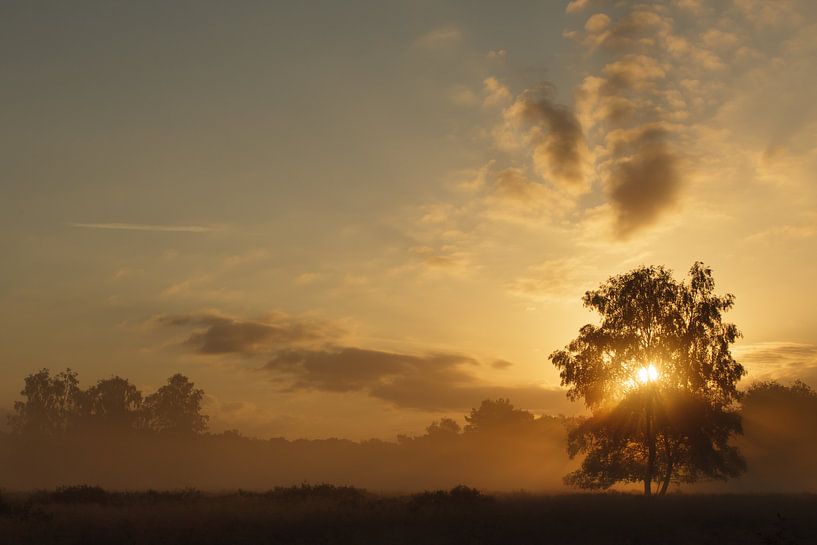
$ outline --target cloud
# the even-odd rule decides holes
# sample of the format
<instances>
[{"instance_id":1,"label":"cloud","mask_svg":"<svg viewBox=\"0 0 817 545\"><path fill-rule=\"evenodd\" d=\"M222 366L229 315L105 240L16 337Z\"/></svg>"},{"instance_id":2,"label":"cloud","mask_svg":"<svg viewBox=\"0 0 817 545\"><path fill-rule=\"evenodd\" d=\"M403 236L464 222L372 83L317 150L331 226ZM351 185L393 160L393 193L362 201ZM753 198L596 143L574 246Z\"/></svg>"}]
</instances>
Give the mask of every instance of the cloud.
<instances>
[{"instance_id":1,"label":"cloud","mask_svg":"<svg viewBox=\"0 0 817 545\"><path fill-rule=\"evenodd\" d=\"M678 76L722 68L722 63L715 53L695 45L701 38L676 34L667 7L637 4L613 21L607 16L594 20L600 13L588 19L583 44L602 61L595 73L585 78L577 90L577 111L584 130L592 135L593 159L613 214L614 234L620 239L626 239L658 221L679 203L686 181L685 164L678 145L692 128L683 122L690 117L688 101L695 93L690 87L678 87ZM729 39L724 35L710 34L709 40L722 42ZM694 64L694 69L687 68L686 63Z\"/></svg>"},{"instance_id":2,"label":"cloud","mask_svg":"<svg viewBox=\"0 0 817 545\"><path fill-rule=\"evenodd\" d=\"M509 167L496 173L487 189L484 199L484 207L479 213L487 219L519 224L536 224L556 217L560 217L571 210L573 205L571 198L563 192L551 187L544 183L530 179L521 168Z\"/></svg>"},{"instance_id":3,"label":"cloud","mask_svg":"<svg viewBox=\"0 0 817 545\"><path fill-rule=\"evenodd\" d=\"M570 0L566 7L566 13L577 13L587 8L590 3L590 0Z\"/></svg>"},{"instance_id":4,"label":"cloud","mask_svg":"<svg viewBox=\"0 0 817 545\"><path fill-rule=\"evenodd\" d=\"M506 202L515 203L519 203L526 206L545 199L548 195L546 187L541 183L533 181L527 178L521 169L513 168L506 168L496 174L494 182L494 191L493 196Z\"/></svg>"},{"instance_id":5,"label":"cloud","mask_svg":"<svg viewBox=\"0 0 817 545\"><path fill-rule=\"evenodd\" d=\"M749 380L776 380L786 382L801 380L812 386L817 388L817 345L811 344L774 341L740 346L735 349L735 357L747 368Z\"/></svg>"},{"instance_id":6,"label":"cloud","mask_svg":"<svg viewBox=\"0 0 817 545\"><path fill-rule=\"evenodd\" d=\"M191 331L181 345L197 355L214 356L237 355L265 362L260 368L282 392L322 392L362 394L403 408L430 411L466 410L489 398L508 397L520 406L539 411L568 413L577 410L566 400L563 390L532 385L495 385L478 376L480 370L503 370L513 366L511 362L499 359L483 362L471 356L453 352L407 353L338 344L347 332L335 323L297 318L281 313L274 313L258 319L240 319L213 312L203 312L181 315L160 317L155 320L163 326Z\"/></svg>"},{"instance_id":7,"label":"cloud","mask_svg":"<svg viewBox=\"0 0 817 545\"><path fill-rule=\"evenodd\" d=\"M500 360L502 359L498 360L493 361L490 366L496 369L505 369L509 368L513 366L513 363L506 360Z\"/></svg>"},{"instance_id":8,"label":"cloud","mask_svg":"<svg viewBox=\"0 0 817 545\"><path fill-rule=\"evenodd\" d=\"M293 283L300 286L306 286L314 284L322 279L324 275L320 273L314 272L306 272L298 274L293 280Z\"/></svg>"},{"instance_id":9,"label":"cloud","mask_svg":"<svg viewBox=\"0 0 817 545\"><path fill-rule=\"evenodd\" d=\"M508 287L509 293L522 297L540 300L564 299L579 300L599 267L592 267L587 258L570 257L548 260L528 268L527 274L514 280Z\"/></svg>"},{"instance_id":10,"label":"cloud","mask_svg":"<svg viewBox=\"0 0 817 545\"><path fill-rule=\"evenodd\" d=\"M516 404L532 409L565 411L566 405L563 390L531 386L511 387L490 385L476 377L473 370L481 365L473 358L461 354L441 353L417 355L349 347L339 347L325 350L285 350L275 354L261 369L287 381L287 389L294 391L365 392L371 396L404 408L432 411L461 410L476 406L485 398L510 397ZM509 362L501 362L500 368L509 366Z\"/></svg>"},{"instance_id":11,"label":"cloud","mask_svg":"<svg viewBox=\"0 0 817 545\"><path fill-rule=\"evenodd\" d=\"M597 13L588 18L585 24L585 30L589 33L593 34L598 33L606 29L610 22L610 17L603 13Z\"/></svg>"},{"instance_id":12,"label":"cloud","mask_svg":"<svg viewBox=\"0 0 817 545\"><path fill-rule=\"evenodd\" d=\"M567 107L555 104L549 97L549 92L544 86L526 90L518 96L515 102L504 111L504 118L515 127L528 130L526 138L531 148L533 161L539 173L548 180L566 188L584 188L587 174L586 172L588 153L581 125L575 115Z\"/></svg>"},{"instance_id":13,"label":"cloud","mask_svg":"<svg viewBox=\"0 0 817 545\"><path fill-rule=\"evenodd\" d=\"M622 146L626 149L616 153L616 162L610 171L607 183L610 198L617 215L616 220L616 230L619 237L626 238L639 229L655 222L662 212L672 207L676 204L682 183L678 158L670 148L667 141L667 133L663 128L647 126L640 129L632 141Z\"/></svg>"},{"instance_id":14,"label":"cloud","mask_svg":"<svg viewBox=\"0 0 817 545\"><path fill-rule=\"evenodd\" d=\"M497 79L494 77L488 77L483 82L485 97L482 104L484 108L491 108L499 106L507 102L511 99L511 91Z\"/></svg>"},{"instance_id":15,"label":"cloud","mask_svg":"<svg viewBox=\"0 0 817 545\"><path fill-rule=\"evenodd\" d=\"M464 272L469 268L470 262L469 256L452 245L444 245L436 249L432 247L424 245L409 247L409 254L414 257L427 269L431 269L446 270L450 272Z\"/></svg>"},{"instance_id":16,"label":"cloud","mask_svg":"<svg viewBox=\"0 0 817 545\"><path fill-rule=\"evenodd\" d=\"M327 322L300 320L281 313L271 314L259 320L242 320L214 313L201 313L175 316L164 316L157 319L160 323L171 326L193 329L188 338L184 341L184 345L203 355L220 355L231 354L250 355L268 353L272 350L286 346L322 343L340 336L344 331L336 325Z\"/></svg>"},{"instance_id":17,"label":"cloud","mask_svg":"<svg viewBox=\"0 0 817 545\"><path fill-rule=\"evenodd\" d=\"M760 231L748 236L743 241L747 243L776 244L788 240L803 240L812 238L817 236L817 222L813 222L796 225L777 225Z\"/></svg>"},{"instance_id":18,"label":"cloud","mask_svg":"<svg viewBox=\"0 0 817 545\"><path fill-rule=\"evenodd\" d=\"M480 101L479 98L475 92L469 88L464 86L455 86L449 90L448 96L451 102L456 105L465 107L478 105Z\"/></svg>"},{"instance_id":19,"label":"cloud","mask_svg":"<svg viewBox=\"0 0 817 545\"><path fill-rule=\"evenodd\" d=\"M497 49L495 50L490 50L486 55L486 59L494 61L504 61L507 56L507 49Z\"/></svg>"},{"instance_id":20,"label":"cloud","mask_svg":"<svg viewBox=\"0 0 817 545\"><path fill-rule=\"evenodd\" d=\"M68 223L67 225L73 227L94 229L111 230L145 231L154 232L173 232L204 233L213 232L223 230L222 228L209 226L187 225L161 225L143 224L121 223Z\"/></svg>"},{"instance_id":21,"label":"cloud","mask_svg":"<svg viewBox=\"0 0 817 545\"><path fill-rule=\"evenodd\" d=\"M457 26L450 25L435 29L417 38L413 43L413 47L431 50L445 48L460 42L463 36L462 32Z\"/></svg>"}]
</instances>

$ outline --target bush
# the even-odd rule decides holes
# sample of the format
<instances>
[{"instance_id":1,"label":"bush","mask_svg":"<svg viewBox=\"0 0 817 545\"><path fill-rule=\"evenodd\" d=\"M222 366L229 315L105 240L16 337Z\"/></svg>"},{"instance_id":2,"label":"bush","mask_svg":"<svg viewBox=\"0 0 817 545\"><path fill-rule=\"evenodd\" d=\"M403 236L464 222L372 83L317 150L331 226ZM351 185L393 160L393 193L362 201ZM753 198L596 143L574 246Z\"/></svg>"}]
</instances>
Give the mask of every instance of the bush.
<instances>
[{"instance_id":1,"label":"bush","mask_svg":"<svg viewBox=\"0 0 817 545\"><path fill-rule=\"evenodd\" d=\"M422 493L413 495L409 501L409 508L415 511L422 508L447 506L454 505L471 505L475 503L487 501L490 497L482 495L479 490L462 485L458 485L450 490L427 491Z\"/></svg>"},{"instance_id":2,"label":"bush","mask_svg":"<svg viewBox=\"0 0 817 545\"><path fill-rule=\"evenodd\" d=\"M74 503L93 503L106 504L110 502L112 495L100 487L87 485L77 485L75 486L62 486L57 488L54 492L48 493L46 499L53 503L73 504Z\"/></svg>"},{"instance_id":3,"label":"bush","mask_svg":"<svg viewBox=\"0 0 817 545\"><path fill-rule=\"evenodd\" d=\"M354 487L346 486L337 486L329 484L324 484L312 485L305 483L300 485L288 487L277 487L261 494L264 498L291 502L294 501L321 500L330 501L334 503L355 503L365 499L366 493L362 490Z\"/></svg>"}]
</instances>

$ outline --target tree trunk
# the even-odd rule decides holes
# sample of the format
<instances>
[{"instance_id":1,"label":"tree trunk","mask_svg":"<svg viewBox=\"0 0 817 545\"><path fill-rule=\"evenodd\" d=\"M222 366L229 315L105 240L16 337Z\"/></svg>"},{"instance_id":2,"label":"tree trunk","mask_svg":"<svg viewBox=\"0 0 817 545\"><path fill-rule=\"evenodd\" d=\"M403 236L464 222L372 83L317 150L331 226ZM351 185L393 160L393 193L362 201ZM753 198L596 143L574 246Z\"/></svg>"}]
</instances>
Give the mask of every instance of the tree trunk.
<instances>
[{"instance_id":1,"label":"tree trunk","mask_svg":"<svg viewBox=\"0 0 817 545\"><path fill-rule=\"evenodd\" d=\"M644 496L652 496L652 477L654 472L656 453L655 436L653 428L653 402L652 395L649 396L647 405L646 414L646 435L648 450L648 456L644 478Z\"/></svg>"},{"instance_id":2,"label":"tree trunk","mask_svg":"<svg viewBox=\"0 0 817 545\"><path fill-rule=\"evenodd\" d=\"M659 493L660 496L664 496L666 493L671 479L673 468L673 453L668 443L669 443L665 436L664 441L666 451L667 463L666 471L664 477Z\"/></svg>"},{"instance_id":3,"label":"tree trunk","mask_svg":"<svg viewBox=\"0 0 817 545\"><path fill-rule=\"evenodd\" d=\"M666 494L670 481L672 472L672 462L673 461L669 460L667 470L665 474L664 479L659 492L660 497Z\"/></svg>"}]
</instances>

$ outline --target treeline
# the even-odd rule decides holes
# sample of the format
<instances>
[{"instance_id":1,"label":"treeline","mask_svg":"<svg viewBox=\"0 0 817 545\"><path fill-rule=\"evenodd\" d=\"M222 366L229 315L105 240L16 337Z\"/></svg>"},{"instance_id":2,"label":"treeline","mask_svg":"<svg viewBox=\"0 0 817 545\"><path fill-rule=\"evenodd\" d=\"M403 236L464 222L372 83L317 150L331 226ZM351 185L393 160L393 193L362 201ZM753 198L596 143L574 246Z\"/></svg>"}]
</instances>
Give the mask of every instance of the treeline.
<instances>
[{"instance_id":1,"label":"treeline","mask_svg":"<svg viewBox=\"0 0 817 545\"><path fill-rule=\"evenodd\" d=\"M160 433L183 434L195 434L206 430L208 417L201 414L201 406L204 395L203 390L197 389L188 378L180 374L174 375L154 393L145 397L137 388L126 379L116 376L100 380L94 385L84 390L80 388L77 373L69 369L52 375L49 369L43 369L26 377L24 387L20 393L24 399L14 403L14 413L9 418L9 424L14 433L56 435L86 430L98 431L111 433L138 430L146 430Z\"/></svg>"},{"instance_id":2,"label":"treeline","mask_svg":"<svg viewBox=\"0 0 817 545\"><path fill-rule=\"evenodd\" d=\"M10 419L12 433L0 434L0 485L9 489L53 488L60 485L90 484L112 489L178 488L191 487L214 490L243 488L257 490L308 482L323 482L367 488L378 492L448 488L461 484L489 490L566 491L562 478L578 466L566 453L567 431L580 420L558 416L539 416L515 407L508 399L486 400L463 417L463 425L448 417L431 423L420 436L398 436L396 441L298 440L248 438L233 430L216 434L206 431L207 417L201 413L204 393L183 375L175 375L154 393L145 396L128 381L118 377L102 380L84 390L79 388L76 373L69 371L53 374L43 370L26 378L24 389ZM683 489L717 491L817 491L817 394L803 382L788 386L768 381L749 387L742 399L744 434L735 441L747 458L749 473L727 484L709 483Z\"/></svg>"}]
</instances>

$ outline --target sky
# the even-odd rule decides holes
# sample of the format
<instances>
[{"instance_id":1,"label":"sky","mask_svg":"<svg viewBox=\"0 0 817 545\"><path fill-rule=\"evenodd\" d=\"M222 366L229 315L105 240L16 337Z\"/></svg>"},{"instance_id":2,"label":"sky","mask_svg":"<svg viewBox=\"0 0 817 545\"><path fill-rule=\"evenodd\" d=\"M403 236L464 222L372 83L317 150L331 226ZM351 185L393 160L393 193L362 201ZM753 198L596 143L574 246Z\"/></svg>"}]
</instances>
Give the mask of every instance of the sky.
<instances>
[{"instance_id":1,"label":"sky","mask_svg":"<svg viewBox=\"0 0 817 545\"><path fill-rule=\"evenodd\" d=\"M179 371L207 392L205 407L214 431L236 428L252 436L379 438L417 432L443 415L460 418L483 399L501 397L538 414L573 414L583 408L566 400L548 356L596 318L581 306L581 295L611 276L641 265L666 265L680 278L698 259L713 268L718 291L736 294L736 307L727 315L745 334L733 351L750 372L744 381L801 379L817 387L817 183L817 4L808 0L529 1L503 2L423 0L408 2L9 2L0 4L0 116L0 407L11 408L26 375L43 367L77 369L84 387L112 375L126 376L147 394Z\"/></svg>"}]
</instances>

